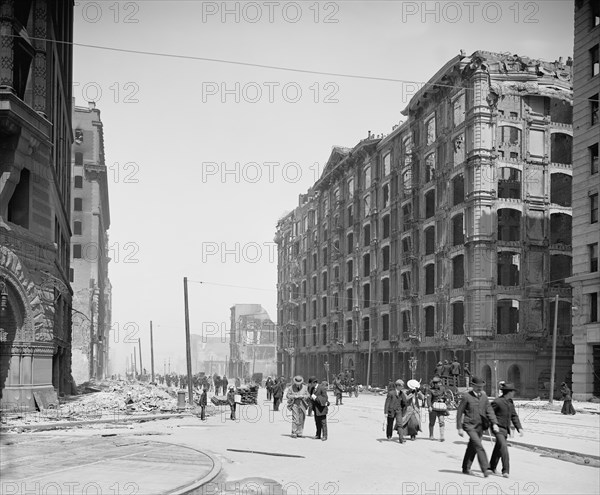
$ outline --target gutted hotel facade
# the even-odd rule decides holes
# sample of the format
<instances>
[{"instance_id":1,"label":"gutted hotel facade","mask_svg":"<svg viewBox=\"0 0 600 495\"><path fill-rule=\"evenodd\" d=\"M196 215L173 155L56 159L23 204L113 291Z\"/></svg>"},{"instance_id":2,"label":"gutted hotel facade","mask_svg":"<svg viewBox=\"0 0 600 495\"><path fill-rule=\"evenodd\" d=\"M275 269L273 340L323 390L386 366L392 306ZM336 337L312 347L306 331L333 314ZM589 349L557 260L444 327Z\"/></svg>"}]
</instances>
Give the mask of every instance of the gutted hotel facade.
<instances>
[{"instance_id":1,"label":"gutted hotel facade","mask_svg":"<svg viewBox=\"0 0 600 495\"><path fill-rule=\"evenodd\" d=\"M438 361L455 357L486 379L488 390L501 378L517 383L521 396L549 395L554 304L558 300L557 339L557 381L569 380L573 354L571 339L571 289L564 281L571 273L571 184L572 92L570 63L548 62L479 51L468 57L461 55L449 61L411 100L404 112L408 119L385 137L368 137L351 149L334 147L321 177L305 195L301 195L298 207L279 221L275 239L278 245L278 373L290 376L295 373L323 376L347 370L361 383L382 386L399 377L429 380Z\"/></svg>"}]
</instances>

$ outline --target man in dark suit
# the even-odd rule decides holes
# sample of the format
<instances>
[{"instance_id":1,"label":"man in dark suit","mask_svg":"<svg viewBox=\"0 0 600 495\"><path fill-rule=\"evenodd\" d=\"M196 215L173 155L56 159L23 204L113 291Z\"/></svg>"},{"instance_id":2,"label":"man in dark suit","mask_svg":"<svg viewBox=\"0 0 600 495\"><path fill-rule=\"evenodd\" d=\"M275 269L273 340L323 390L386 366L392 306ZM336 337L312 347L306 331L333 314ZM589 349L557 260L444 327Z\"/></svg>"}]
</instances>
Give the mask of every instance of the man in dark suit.
<instances>
[{"instance_id":1,"label":"man in dark suit","mask_svg":"<svg viewBox=\"0 0 600 495\"><path fill-rule=\"evenodd\" d=\"M483 389L484 382L481 378L474 376L471 381L472 385L472 390L462 396L462 399L458 408L456 417L458 434L462 437L466 431L469 438L469 442L463 459L462 470L463 474L472 474L471 467L476 454L480 467L485 477L488 477L490 472L487 456L482 444L483 431L487 430L491 423L494 434L499 432L497 419L487 396Z\"/></svg>"},{"instance_id":2,"label":"man in dark suit","mask_svg":"<svg viewBox=\"0 0 600 495\"><path fill-rule=\"evenodd\" d=\"M496 438L495 446L490 461L490 470L494 473L500 459L502 459L502 473L504 477L509 478L509 455L508 451L507 438L510 432L511 423L513 424L522 437L523 435L523 430L512 399L515 393L515 389L513 384L508 384L503 382L500 388L502 395L494 400L492 404L498 423L499 432L495 434Z\"/></svg>"},{"instance_id":3,"label":"man in dark suit","mask_svg":"<svg viewBox=\"0 0 600 495\"><path fill-rule=\"evenodd\" d=\"M316 387L313 391L311 398L313 404L315 417L316 429L316 434L315 438L323 441L327 440L328 436L327 419L328 407L330 404L328 400L327 390L328 384L326 381L322 381L319 385L315 378Z\"/></svg>"}]
</instances>

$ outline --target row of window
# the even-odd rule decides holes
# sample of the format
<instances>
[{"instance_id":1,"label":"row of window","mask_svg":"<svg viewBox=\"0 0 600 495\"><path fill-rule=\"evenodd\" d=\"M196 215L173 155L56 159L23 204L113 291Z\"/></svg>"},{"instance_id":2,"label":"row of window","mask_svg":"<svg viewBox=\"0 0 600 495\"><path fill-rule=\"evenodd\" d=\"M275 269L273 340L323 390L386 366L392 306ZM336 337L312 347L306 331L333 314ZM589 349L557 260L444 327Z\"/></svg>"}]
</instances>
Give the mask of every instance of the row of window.
<instances>
[{"instance_id":1,"label":"row of window","mask_svg":"<svg viewBox=\"0 0 600 495\"><path fill-rule=\"evenodd\" d=\"M322 345L326 345L330 342L340 342L351 343L361 336L363 341L380 338L387 342L390 338L390 314L382 314L380 318L381 324L378 330L371 328L371 317L366 316L361 319L361 335L354 335L354 319L346 319L345 324L345 339L341 334L338 322L332 322L330 332L327 324L322 324L318 333L318 326L312 326L309 334L306 328L300 328L300 343L302 347ZM500 335L516 334L520 332L520 302L515 299L503 299L496 302L496 332ZM464 302L458 301L451 304L451 326L453 335L464 335L465 327ZM560 334L569 335L571 331L571 303L564 301L559 301L559 318L557 325ZM434 337L436 330L436 308L433 304L423 308L424 337ZM401 325L400 331L405 335L418 334L412 323L412 311L401 311L400 321ZM598 293L590 293L588 297L590 322L598 322ZM554 301L551 301L548 308L548 325L550 329L554 326Z\"/></svg>"}]
</instances>

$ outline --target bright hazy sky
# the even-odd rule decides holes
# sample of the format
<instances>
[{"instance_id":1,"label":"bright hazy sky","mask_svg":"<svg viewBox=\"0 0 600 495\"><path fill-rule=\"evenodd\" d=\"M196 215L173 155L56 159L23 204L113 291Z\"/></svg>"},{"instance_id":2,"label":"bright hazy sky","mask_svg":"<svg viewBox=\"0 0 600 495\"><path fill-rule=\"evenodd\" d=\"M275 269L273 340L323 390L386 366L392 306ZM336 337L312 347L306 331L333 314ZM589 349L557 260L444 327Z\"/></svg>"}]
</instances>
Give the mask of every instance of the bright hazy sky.
<instances>
[{"instance_id":1,"label":"bright hazy sky","mask_svg":"<svg viewBox=\"0 0 600 495\"><path fill-rule=\"evenodd\" d=\"M171 57L78 46L74 48L74 96L79 107L95 99L104 125L106 163L109 168L112 258L110 276L113 287L113 372L124 372L125 357L134 347L124 339L142 337L144 366L150 370L149 321L154 320L155 368L160 373L168 356L174 364L185 357L183 278L244 288L189 283L191 332L201 334L203 325L229 327L229 308L236 303L261 303L276 321L276 251L273 242L277 220L297 205L298 197L313 184L335 144L352 147L369 132L386 134L397 124L415 86L396 82L302 73L195 59L214 59L304 70L425 82L462 49L469 55L476 50L508 52L551 61L573 55L573 1L425 2L378 1L220 2L146 0L133 2L109 0L96 2L76 1L74 43L179 56ZM224 4L231 12L223 17Z\"/></svg>"}]
</instances>

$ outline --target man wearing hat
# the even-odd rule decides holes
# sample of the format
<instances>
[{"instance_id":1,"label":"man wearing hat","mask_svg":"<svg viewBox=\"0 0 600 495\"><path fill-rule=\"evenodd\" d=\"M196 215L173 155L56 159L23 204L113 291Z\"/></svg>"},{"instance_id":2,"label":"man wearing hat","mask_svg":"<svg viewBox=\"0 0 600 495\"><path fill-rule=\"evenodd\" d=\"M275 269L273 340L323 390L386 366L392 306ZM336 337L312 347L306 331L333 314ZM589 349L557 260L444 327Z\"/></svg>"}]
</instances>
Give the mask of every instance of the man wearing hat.
<instances>
[{"instance_id":1,"label":"man wearing hat","mask_svg":"<svg viewBox=\"0 0 600 495\"><path fill-rule=\"evenodd\" d=\"M494 473L500 459L502 459L502 473L504 477L509 478L509 455L508 451L507 438L510 432L510 425L513 424L522 437L523 435L523 430L512 399L516 391L512 383L501 382L500 389L502 395L492 402L492 407L497 419L499 431L495 434L496 440L495 446L493 450L490 462L490 470Z\"/></svg>"},{"instance_id":2,"label":"man wearing hat","mask_svg":"<svg viewBox=\"0 0 600 495\"><path fill-rule=\"evenodd\" d=\"M441 382L441 378L435 375L431 382L430 388L427 395L427 405L429 413L429 436L430 440L434 440L434 430L436 419L439 421L440 431L440 440L441 442L445 441L444 433L445 429L445 416L449 415L446 402L446 390Z\"/></svg>"},{"instance_id":3,"label":"man wearing hat","mask_svg":"<svg viewBox=\"0 0 600 495\"><path fill-rule=\"evenodd\" d=\"M471 467L476 454L480 467L485 477L489 477L489 466L487 456L482 444L483 433L492 423L492 429L495 434L499 432L498 422L493 409L486 394L483 390L484 380L478 377L474 376L471 381L472 385L472 390L463 395L457 411L456 421L459 436L463 436L465 431L469 437L469 442L462 463L462 472L465 474L472 474Z\"/></svg>"},{"instance_id":4,"label":"man wearing hat","mask_svg":"<svg viewBox=\"0 0 600 495\"><path fill-rule=\"evenodd\" d=\"M395 428L398 432L400 445L401 444L405 443L403 427L402 426L404 413L406 406L406 396L403 390L404 386L404 380L398 379L394 384L388 387L388 392L384 407L384 413L387 418L387 422L386 435L388 440L392 440L392 434L394 427L394 420L396 423Z\"/></svg>"},{"instance_id":5,"label":"man wearing hat","mask_svg":"<svg viewBox=\"0 0 600 495\"><path fill-rule=\"evenodd\" d=\"M302 437L308 404L309 397L308 390L301 376L295 376L292 385L288 390L286 397L288 404L288 409L292 411L292 438Z\"/></svg>"},{"instance_id":6,"label":"man wearing hat","mask_svg":"<svg viewBox=\"0 0 600 495\"><path fill-rule=\"evenodd\" d=\"M336 398L336 405L343 405L342 398L344 396L342 396L344 388L342 381L343 374L342 376L341 372L335 379L333 384L334 386L334 391Z\"/></svg>"}]
</instances>

